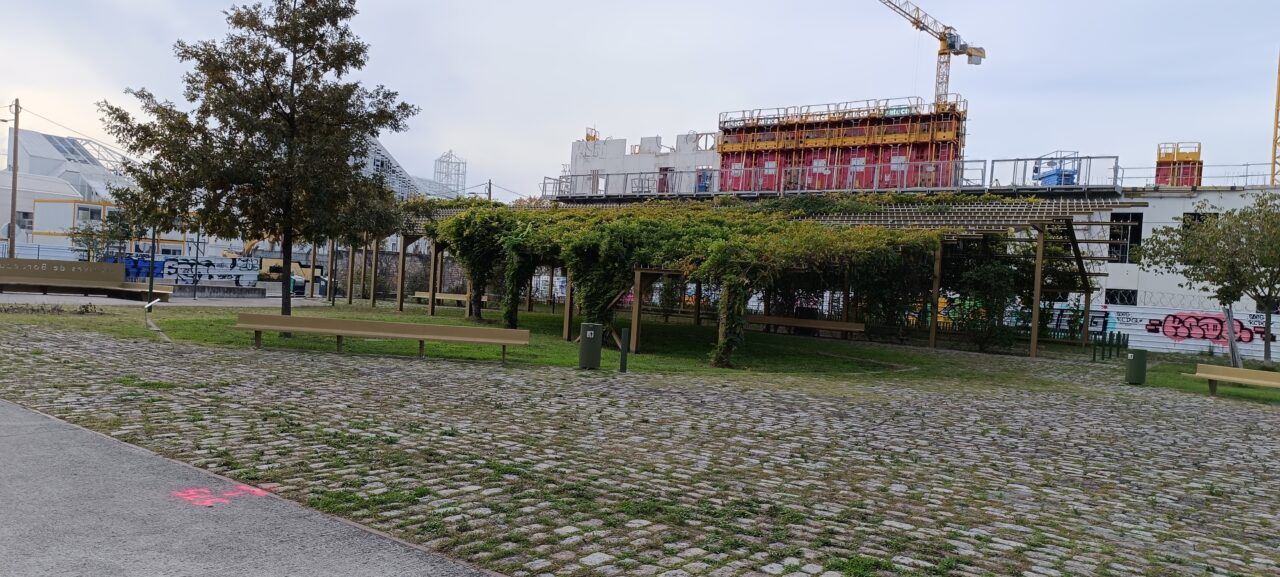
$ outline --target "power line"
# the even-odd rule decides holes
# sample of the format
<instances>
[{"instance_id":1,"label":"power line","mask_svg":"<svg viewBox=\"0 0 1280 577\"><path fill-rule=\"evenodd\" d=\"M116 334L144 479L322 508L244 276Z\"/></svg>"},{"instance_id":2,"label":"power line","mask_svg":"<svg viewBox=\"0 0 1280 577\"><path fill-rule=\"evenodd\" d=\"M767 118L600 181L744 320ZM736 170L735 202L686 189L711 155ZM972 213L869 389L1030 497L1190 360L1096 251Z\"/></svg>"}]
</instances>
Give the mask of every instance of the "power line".
<instances>
[{"instance_id":1,"label":"power line","mask_svg":"<svg viewBox=\"0 0 1280 577\"><path fill-rule=\"evenodd\" d=\"M510 189L506 188L495 183L493 186L504 191L514 194L522 198L529 198L529 196L520 193Z\"/></svg>"}]
</instances>

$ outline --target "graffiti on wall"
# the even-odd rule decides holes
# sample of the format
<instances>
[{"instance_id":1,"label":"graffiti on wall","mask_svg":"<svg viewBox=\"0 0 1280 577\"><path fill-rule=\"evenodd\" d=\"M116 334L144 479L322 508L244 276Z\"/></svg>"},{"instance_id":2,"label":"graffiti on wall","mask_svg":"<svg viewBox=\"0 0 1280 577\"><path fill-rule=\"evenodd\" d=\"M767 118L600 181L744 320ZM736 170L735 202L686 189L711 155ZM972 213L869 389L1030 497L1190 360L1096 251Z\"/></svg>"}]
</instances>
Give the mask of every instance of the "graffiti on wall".
<instances>
[{"instance_id":1,"label":"graffiti on wall","mask_svg":"<svg viewBox=\"0 0 1280 577\"><path fill-rule=\"evenodd\" d=\"M164 277L174 279L176 285L189 285L213 281L231 281L236 286L251 287L256 286L261 266L261 259L253 257L171 257L164 262Z\"/></svg>"},{"instance_id":2,"label":"graffiti on wall","mask_svg":"<svg viewBox=\"0 0 1280 577\"><path fill-rule=\"evenodd\" d=\"M1216 353L1224 353L1228 345L1225 315L1222 311L1201 311L1155 307L1143 307L1124 305L1103 305L1100 310L1091 311L1091 330L1098 332L1100 319L1105 324L1105 331L1116 331L1129 335L1131 348L1164 352L1203 353L1210 349ZM1234 316L1234 327L1240 351L1246 358L1262 358L1266 315L1237 312Z\"/></svg>"},{"instance_id":3,"label":"graffiti on wall","mask_svg":"<svg viewBox=\"0 0 1280 577\"><path fill-rule=\"evenodd\" d=\"M1226 346L1228 342L1227 322L1224 313L1182 312L1166 315L1162 318L1150 318L1144 328L1149 333L1158 333L1176 342L1184 340L1206 340L1221 346ZM1242 343L1250 343L1257 339L1263 339L1266 334L1265 326L1248 326L1239 319L1234 319L1233 324L1237 342ZM1271 338L1274 343L1275 337L1274 333Z\"/></svg>"}]
</instances>

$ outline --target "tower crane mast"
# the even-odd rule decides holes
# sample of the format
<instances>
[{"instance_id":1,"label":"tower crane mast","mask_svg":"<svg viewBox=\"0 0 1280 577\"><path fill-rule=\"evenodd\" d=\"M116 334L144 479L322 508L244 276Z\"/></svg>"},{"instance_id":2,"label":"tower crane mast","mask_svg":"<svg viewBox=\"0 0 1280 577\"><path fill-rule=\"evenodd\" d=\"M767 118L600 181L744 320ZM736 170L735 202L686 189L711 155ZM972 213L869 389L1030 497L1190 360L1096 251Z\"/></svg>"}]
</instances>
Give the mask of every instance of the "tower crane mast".
<instances>
[{"instance_id":1,"label":"tower crane mast","mask_svg":"<svg viewBox=\"0 0 1280 577\"><path fill-rule=\"evenodd\" d=\"M967 44L953 27L945 25L908 0L879 0L885 5L909 21L916 28L929 34L939 40L935 86L935 104L944 104L949 93L949 84L951 56L968 56L968 64L979 65L986 56L985 49Z\"/></svg>"}]
</instances>

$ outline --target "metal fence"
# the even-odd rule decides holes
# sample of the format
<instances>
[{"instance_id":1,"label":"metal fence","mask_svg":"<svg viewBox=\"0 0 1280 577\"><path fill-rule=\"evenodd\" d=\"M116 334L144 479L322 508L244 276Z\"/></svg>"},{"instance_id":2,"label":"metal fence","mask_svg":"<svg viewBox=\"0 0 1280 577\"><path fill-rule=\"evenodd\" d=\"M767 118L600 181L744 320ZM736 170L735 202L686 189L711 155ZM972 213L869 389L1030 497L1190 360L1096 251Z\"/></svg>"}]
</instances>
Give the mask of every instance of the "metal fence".
<instances>
[{"instance_id":1,"label":"metal fence","mask_svg":"<svg viewBox=\"0 0 1280 577\"><path fill-rule=\"evenodd\" d=\"M544 197L684 197L725 194L748 196L830 191L1044 191L1097 190L1153 187L1158 185L1156 167L1120 167L1118 156L1080 156L1070 152L1060 152L1034 158L932 162L908 162L874 165L855 164L790 168L705 168L693 170L665 170L656 172L576 174L544 179L542 190ZM1264 187L1270 184L1270 166L1263 164L1205 165L1200 172L1200 187ZM1164 184L1161 188L1189 188Z\"/></svg>"}]
</instances>

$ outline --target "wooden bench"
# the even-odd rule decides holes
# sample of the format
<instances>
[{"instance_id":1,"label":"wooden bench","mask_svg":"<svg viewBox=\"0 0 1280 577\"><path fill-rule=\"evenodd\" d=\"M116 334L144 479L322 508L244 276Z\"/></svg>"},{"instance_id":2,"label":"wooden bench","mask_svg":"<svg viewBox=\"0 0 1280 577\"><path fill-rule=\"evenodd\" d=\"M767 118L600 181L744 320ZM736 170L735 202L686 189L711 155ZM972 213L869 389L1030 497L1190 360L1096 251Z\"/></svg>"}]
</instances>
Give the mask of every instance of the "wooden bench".
<instances>
[{"instance_id":1,"label":"wooden bench","mask_svg":"<svg viewBox=\"0 0 1280 577\"><path fill-rule=\"evenodd\" d=\"M839 332L864 332L866 327L863 323L810 319L800 319L788 317L756 315L747 315L745 319L747 323L771 326L780 326Z\"/></svg>"},{"instance_id":2,"label":"wooden bench","mask_svg":"<svg viewBox=\"0 0 1280 577\"><path fill-rule=\"evenodd\" d=\"M425 341L434 341L501 345L504 363L507 345L529 345L529 330L374 321L256 314L239 314L237 324L232 328L254 331L254 348L261 348L263 331L334 335L337 340L337 351L342 352L344 337L384 339L416 340L419 344L419 357L425 357Z\"/></svg>"},{"instance_id":3,"label":"wooden bench","mask_svg":"<svg viewBox=\"0 0 1280 577\"><path fill-rule=\"evenodd\" d=\"M68 280L45 278L2 276L0 280L0 292L8 290L23 292L33 292L63 294L101 295L111 297L145 300L148 294L147 283L82 280ZM173 292L172 286L156 284L151 293L163 302L168 302Z\"/></svg>"},{"instance_id":4,"label":"wooden bench","mask_svg":"<svg viewBox=\"0 0 1280 577\"><path fill-rule=\"evenodd\" d=\"M1185 376L1207 380L1211 396L1216 394L1218 382L1228 382L1272 388L1280 388L1280 373L1215 365L1197 364L1195 374L1182 373Z\"/></svg>"},{"instance_id":5,"label":"wooden bench","mask_svg":"<svg viewBox=\"0 0 1280 577\"><path fill-rule=\"evenodd\" d=\"M469 299L469 295L452 293L437 293L434 297L438 300L458 301L464 303ZM432 295L428 292L422 292L421 291L413 293L412 298L429 300ZM482 297L482 302L485 303L489 302L489 298L487 294Z\"/></svg>"}]
</instances>

